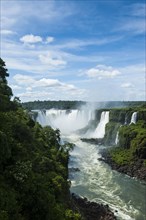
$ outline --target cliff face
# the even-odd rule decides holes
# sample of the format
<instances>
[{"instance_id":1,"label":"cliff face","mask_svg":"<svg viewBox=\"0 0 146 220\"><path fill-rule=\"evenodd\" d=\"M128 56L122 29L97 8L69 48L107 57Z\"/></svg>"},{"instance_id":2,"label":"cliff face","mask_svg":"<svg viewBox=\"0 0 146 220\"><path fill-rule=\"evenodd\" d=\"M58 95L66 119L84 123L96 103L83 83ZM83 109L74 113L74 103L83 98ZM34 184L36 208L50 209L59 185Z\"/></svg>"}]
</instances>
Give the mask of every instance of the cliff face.
<instances>
[{"instance_id":1,"label":"cliff face","mask_svg":"<svg viewBox=\"0 0 146 220\"><path fill-rule=\"evenodd\" d=\"M109 122L106 126L106 130L104 138L104 144L107 145L113 146L106 155L106 161L115 169L121 172L123 172L131 176L135 176L141 179L146 179L146 109L144 108L139 109L135 109L129 108L131 109L116 109L110 110L110 115ZM118 133L118 141L116 139ZM135 116L134 114L135 111Z\"/></svg>"},{"instance_id":2,"label":"cliff face","mask_svg":"<svg viewBox=\"0 0 146 220\"><path fill-rule=\"evenodd\" d=\"M128 109L114 109L110 110L109 119L109 123L106 124L106 128L104 140L104 144L107 145L113 145L117 144L115 143L117 132L119 133L119 138L118 145L120 146L127 145L127 141L131 141L129 140L133 138L133 136L129 138L128 139L128 135L124 134L126 136L122 137L123 136L124 129L126 129L125 133L129 133L133 132L133 129L131 128L136 128L137 126L138 130L141 126L142 128L146 125L144 125L146 122L146 109L139 109L141 110L135 109L130 108ZM136 113L135 122L136 123L133 123L132 118L132 116L134 112ZM132 127L132 125L135 125L135 127ZM127 135L127 139L126 137Z\"/></svg>"}]
</instances>

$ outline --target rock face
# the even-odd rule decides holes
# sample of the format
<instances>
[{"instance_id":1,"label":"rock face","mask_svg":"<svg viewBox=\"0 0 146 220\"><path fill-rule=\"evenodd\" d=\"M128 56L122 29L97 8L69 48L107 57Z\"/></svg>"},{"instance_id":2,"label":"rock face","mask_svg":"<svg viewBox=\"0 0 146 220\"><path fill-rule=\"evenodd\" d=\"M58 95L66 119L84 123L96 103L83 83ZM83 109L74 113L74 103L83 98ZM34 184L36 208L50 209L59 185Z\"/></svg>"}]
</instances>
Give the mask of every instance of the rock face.
<instances>
[{"instance_id":1,"label":"rock face","mask_svg":"<svg viewBox=\"0 0 146 220\"><path fill-rule=\"evenodd\" d=\"M83 217L84 220L115 220L117 219L111 211L108 205L99 204L95 202L91 202L86 199L88 198L82 198L74 194L72 194L72 198L74 209L75 209L80 212Z\"/></svg>"},{"instance_id":2,"label":"rock face","mask_svg":"<svg viewBox=\"0 0 146 220\"><path fill-rule=\"evenodd\" d=\"M103 143L103 138L81 138L81 141L86 142L92 144L102 145Z\"/></svg>"}]
</instances>

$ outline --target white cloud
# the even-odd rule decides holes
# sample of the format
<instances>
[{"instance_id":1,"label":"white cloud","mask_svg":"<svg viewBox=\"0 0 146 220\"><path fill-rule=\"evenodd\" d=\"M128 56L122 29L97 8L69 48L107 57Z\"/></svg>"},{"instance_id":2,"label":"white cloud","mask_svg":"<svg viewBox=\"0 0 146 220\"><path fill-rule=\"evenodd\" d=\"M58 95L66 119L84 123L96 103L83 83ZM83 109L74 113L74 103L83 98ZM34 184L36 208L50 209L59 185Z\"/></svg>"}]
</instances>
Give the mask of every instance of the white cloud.
<instances>
[{"instance_id":1,"label":"white cloud","mask_svg":"<svg viewBox=\"0 0 146 220\"><path fill-rule=\"evenodd\" d=\"M96 78L100 79L105 78L112 78L116 77L116 76L121 74L119 70L117 69L112 68L114 67L103 65L98 65L94 68L89 69L84 73L90 78Z\"/></svg>"},{"instance_id":2,"label":"white cloud","mask_svg":"<svg viewBox=\"0 0 146 220\"><path fill-rule=\"evenodd\" d=\"M145 18L143 19L135 19L127 20L127 22L122 25L121 26L119 29L121 31L123 31L132 32L136 34L140 34L145 33L146 29L145 22Z\"/></svg>"},{"instance_id":3,"label":"white cloud","mask_svg":"<svg viewBox=\"0 0 146 220\"><path fill-rule=\"evenodd\" d=\"M9 30L3 29L2 31L1 29L1 34L4 35L11 35L16 34L16 32Z\"/></svg>"},{"instance_id":4,"label":"white cloud","mask_svg":"<svg viewBox=\"0 0 146 220\"><path fill-rule=\"evenodd\" d=\"M51 79L43 78L39 80L34 83L35 84L31 86L33 87L58 87L62 86L62 84L59 80L55 79Z\"/></svg>"},{"instance_id":5,"label":"white cloud","mask_svg":"<svg viewBox=\"0 0 146 220\"><path fill-rule=\"evenodd\" d=\"M32 90L32 88L31 87L27 87L26 90L27 92L31 92Z\"/></svg>"},{"instance_id":6,"label":"white cloud","mask_svg":"<svg viewBox=\"0 0 146 220\"><path fill-rule=\"evenodd\" d=\"M50 43L54 41L54 37L48 36L46 39L46 43Z\"/></svg>"},{"instance_id":7,"label":"white cloud","mask_svg":"<svg viewBox=\"0 0 146 220\"><path fill-rule=\"evenodd\" d=\"M20 38L20 41L24 43L35 43L42 42L42 38L39 36L35 36L32 34L28 34L30 35L26 35Z\"/></svg>"},{"instance_id":8,"label":"white cloud","mask_svg":"<svg viewBox=\"0 0 146 220\"><path fill-rule=\"evenodd\" d=\"M23 101L30 101L39 100L37 99L41 100L45 100L49 99L50 101L52 93L48 92L42 91L35 92L30 90L31 91L27 90L26 92L23 92L16 95Z\"/></svg>"},{"instance_id":9,"label":"white cloud","mask_svg":"<svg viewBox=\"0 0 146 220\"><path fill-rule=\"evenodd\" d=\"M28 85L34 85L34 84L36 81L30 76L18 74L16 74L13 78L18 84L19 85L27 86Z\"/></svg>"},{"instance_id":10,"label":"white cloud","mask_svg":"<svg viewBox=\"0 0 146 220\"><path fill-rule=\"evenodd\" d=\"M62 99L66 99L67 97L71 97L68 99L73 99L73 100L77 99L82 96L86 93L85 89L82 89L78 88L72 84L65 83L60 81L57 79L47 79L49 78L34 79L34 78L27 75L16 74L13 78L15 81L17 86L18 85L23 85L23 89L22 92L15 94L23 101L30 101L37 100L58 99L56 100Z\"/></svg>"},{"instance_id":11,"label":"white cloud","mask_svg":"<svg viewBox=\"0 0 146 220\"><path fill-rule=\"evenodd\" d=\"M146 12L146 4L144 3L136 3L132 5L128 8L131 10L131 14L132 16L136 16L140 17L145 16Z\"/></svg>"},{"instance_id":12,"label":"white cloud","mask_svg":"<svg viewBox=\"0 0 146 220\"><path fill-rule=\"evenodd\" d=\"M43 54L39 55L39 58L42 64L45 64L51 66L55 66L53 67L57 66L55 67L59 66L63 66L67 64L68 63L64 60L62 60L61 56L60 56L57 54L53 54L50 52L45 55L41 55Z\"/></svg>"},{"instance_id":13,"label":"white cloud","mask_svg":"<svg viewBox=\"0 0 146 220\"><path fill-rule=\"evenodd\" d=\"M140 75L145 75L145 63L141 63L139 64L131 65L120 68L119 69L123 74L132 75L130 76L137 75L139 76Z\"/></svg>"},{"instance_id":14,"label":"white cloud","mask_svg":"<svg viewBox=\"0 0 146 220\"><path fill-rule=\"evenodd\" d=\"M124 83L120 85L122 86L120 87L125 88L133 88L135 86L131 83Z\"/></svg>"},{"instance_id":15,"label":"white cloud","mask_svg":"<svg viewBox=\"0 0 146 220\"><path fill-rule=\"evenodd\" d=\"M56 88L60 89L64 91L77 91L81 90L79 89L73 85L71 84L64 83L58 80L59 79L54 79L42 78L38 80L33 78L33 77L26 75L16 74L13 78L19 86L20 85L26 86L26 90L31 92L32 88L43 88L41 89L46 88Z\"/></svg>"},{"instance_id":16,"label":"white cloud","mask_svg":"<svg viewBox=\"0 0 146 220\"><path fill-rule=\"evenodd\" d=\"M11 90L19 90L23 88L17 85L10 84L9 86L13 89Z\"/></svg>"}]
</instances>

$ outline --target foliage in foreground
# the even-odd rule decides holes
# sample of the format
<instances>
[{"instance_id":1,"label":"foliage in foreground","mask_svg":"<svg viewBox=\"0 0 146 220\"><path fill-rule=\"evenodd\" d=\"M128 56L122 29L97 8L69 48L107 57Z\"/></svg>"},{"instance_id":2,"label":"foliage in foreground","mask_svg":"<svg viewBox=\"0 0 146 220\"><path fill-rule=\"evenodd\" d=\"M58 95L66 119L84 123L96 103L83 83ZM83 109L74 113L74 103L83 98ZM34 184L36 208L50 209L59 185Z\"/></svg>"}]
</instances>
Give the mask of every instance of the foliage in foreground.
<instances>
[{"instance_id":1,"label":"foliage in foreground","mask_svg":"<svg viewBox=\"0 0 146 220\"><path fill-rule=\"evenodd\" d=\"M39 124L34 122L20 106L17 98L13 101L9 101L13 93L7 83L6 77L8 76L7 69L5 68L5 64L1 58L0 60L0 219L5 220L27 220L31 219L38 220L71 220L69 219L77 220L81 219L79 214L72 212L69 208L69 182L67 181L68 175L68 161L70 144L60 145L60 135L58 130L54 130L50 127L46 127L42 128Z\"/></svg>"}]
</instances>

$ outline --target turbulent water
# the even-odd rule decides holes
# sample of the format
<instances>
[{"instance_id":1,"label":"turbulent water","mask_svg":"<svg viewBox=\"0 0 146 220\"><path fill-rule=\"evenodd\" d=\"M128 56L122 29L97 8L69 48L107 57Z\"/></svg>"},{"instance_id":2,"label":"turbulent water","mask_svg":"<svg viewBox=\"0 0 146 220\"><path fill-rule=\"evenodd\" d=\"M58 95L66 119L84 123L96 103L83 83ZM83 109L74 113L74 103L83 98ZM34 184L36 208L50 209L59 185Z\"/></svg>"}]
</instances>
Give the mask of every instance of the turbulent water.
<instances>
[{"instance_id":1,"label":"turbulent water","mask_svg":"<svg viewBox=\"0 0 146 220\"><path fill-rule=\"evenodd\" d=\"M80 136L76 130L80 129L88 125L89 122L94 119L94 112L87 110L74 110L70 111L62 110L56 110L52 109L45 112L38 111L37 121L43 125L50 125L55 128L59 128L61 131L62 139L71 142L75 144L75 148L71 153L69 165L70 168L79 168L80 172L70 172L71 186L71 191L81 196L86 197L90 200L109 205L119 220L146 220L146 203L145 199L146 193L146 185L138 180L131 178L125 175L112 170L107 164L97 159L101 157L100 152L101 148L105 148L105 146L100 146L83 142L80 140ZM105 132L105 126L109 119L109 112L103 112L99 123L94 130L89 131L84 134L84 136L96 137L100 138L104 136Z\"/></svg>"}]
</instances>

